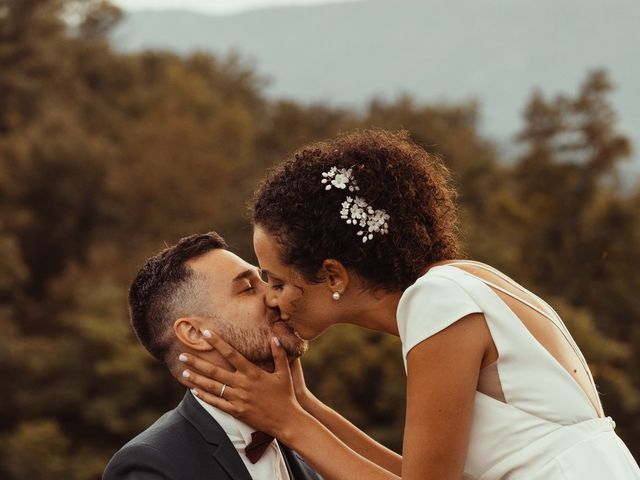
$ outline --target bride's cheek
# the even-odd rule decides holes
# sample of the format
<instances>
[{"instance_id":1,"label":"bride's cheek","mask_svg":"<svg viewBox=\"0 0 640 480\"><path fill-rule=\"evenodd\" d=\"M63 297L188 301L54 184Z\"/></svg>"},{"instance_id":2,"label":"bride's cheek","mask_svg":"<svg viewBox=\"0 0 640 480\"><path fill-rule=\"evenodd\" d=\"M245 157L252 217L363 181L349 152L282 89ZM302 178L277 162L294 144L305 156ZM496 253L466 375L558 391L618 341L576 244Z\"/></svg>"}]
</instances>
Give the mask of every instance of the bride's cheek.
<instances>
[{"instance_id":1,"label":"bride's cheek","mask_svg":"<svg viewBox=\"0 0 640 480\"><path fill-rule=\"evenodd\" d=\"M291 314L295 312L295 304L288 299L285 303L285 307L286 313Z\"/></svg>"},{"instance_id":2,"label":"bride's cheek","mask_svg":"<svg viewBox=\"0 0 640 480\"><path fill-rule=\"evenodd\" d=\"M297 300L296 298L292 298L292 296L288 296L284 304L286 311L286 313L290 315L291 314L295 313L297 309Z\"/></svg>"}]
</instances>

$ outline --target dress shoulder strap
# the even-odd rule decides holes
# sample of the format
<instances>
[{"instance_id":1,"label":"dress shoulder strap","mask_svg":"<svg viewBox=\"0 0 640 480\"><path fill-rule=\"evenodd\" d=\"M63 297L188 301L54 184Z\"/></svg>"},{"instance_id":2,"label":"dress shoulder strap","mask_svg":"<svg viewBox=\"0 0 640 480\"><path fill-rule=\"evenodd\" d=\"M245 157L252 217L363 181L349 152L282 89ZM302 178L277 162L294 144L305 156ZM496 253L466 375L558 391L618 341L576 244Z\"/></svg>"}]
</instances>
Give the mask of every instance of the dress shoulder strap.
<instances>
[{"instance_id":1,"label":"dress shoulder strap","mask_svg":"<svg viewBox=\"0 0 640 480\"><path fill-rule=\"evenodd\" d=\"M601 401L597 394L598 390L591 372L583 355L564 323L557 313L549 304L532 293L501 272L480 262L466 260L452 262L448 264L453 266L458 265L468 265L480 268L496 275L515 288L539 300L548 309L547 313L530 302L501 287L490 281L466 271L465 272L493 288L529 307L549 320L561 333L580 361L589 378L592 387L596 395L599 411L603 412ZM553 317L548 313L552 311Z\"/></svg>"},{"instance_id":2,"label":"dress shoulder strap","mask_svg":"<svg viewBox=\"0 0 640 480\"><path fill-rule=\"evenodd\" d=\"M543 311L542 309L523 298L488 280L468 272L466 272L495 289L528 306L549 320L559 328L564 331L566 327L563 323L558 315L548 304L538 297L501 272L480 262L467 260L454 262L449 265L469 265L480 268L496 275L518 290L539 300L543 305L547 311ZM560 321L559 325L556 320Z\"/></svg>"}]
</instances>

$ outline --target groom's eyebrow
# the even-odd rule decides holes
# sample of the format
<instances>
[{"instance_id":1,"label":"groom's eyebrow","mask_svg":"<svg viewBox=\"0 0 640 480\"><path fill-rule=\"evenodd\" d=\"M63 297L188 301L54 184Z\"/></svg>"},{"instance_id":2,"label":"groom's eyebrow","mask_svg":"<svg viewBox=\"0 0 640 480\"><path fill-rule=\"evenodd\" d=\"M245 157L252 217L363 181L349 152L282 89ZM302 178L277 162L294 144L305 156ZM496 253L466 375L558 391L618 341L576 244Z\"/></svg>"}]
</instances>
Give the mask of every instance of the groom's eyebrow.
<instances>
[{"instance_id":1,"label":"groom's eyebrow","mask_svg":"<svg viewBox=\"0 0 640 480\"><path fill-rule=\"evenodd\" d=\"M246 279L255 275L257 275L257 270L255 269L248 269L238 274L231 282L235 282L241 280Z\"/></svg>"}]
</instances>

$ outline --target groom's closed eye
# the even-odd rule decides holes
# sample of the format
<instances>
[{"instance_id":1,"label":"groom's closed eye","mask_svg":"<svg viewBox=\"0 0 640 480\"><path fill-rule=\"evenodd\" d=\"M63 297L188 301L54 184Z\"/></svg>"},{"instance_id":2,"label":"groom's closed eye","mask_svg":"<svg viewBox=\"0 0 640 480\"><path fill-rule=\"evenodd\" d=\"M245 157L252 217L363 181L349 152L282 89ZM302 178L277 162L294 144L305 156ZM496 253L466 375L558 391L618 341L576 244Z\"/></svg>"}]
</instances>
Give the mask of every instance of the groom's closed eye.
<instances>
[{"instance_id":1,"label":"groom's closed eye","mask_svg":"<svg viewBox=\"0 0 640 480\"><path fill-rule=\"evenodd\" d=\"M248 269L242 272L235 277L232 282L237 292L242 294L247 293L253 293L255 290L256 283L261 281L257 269Z\"/></svg>"}]
</instances>

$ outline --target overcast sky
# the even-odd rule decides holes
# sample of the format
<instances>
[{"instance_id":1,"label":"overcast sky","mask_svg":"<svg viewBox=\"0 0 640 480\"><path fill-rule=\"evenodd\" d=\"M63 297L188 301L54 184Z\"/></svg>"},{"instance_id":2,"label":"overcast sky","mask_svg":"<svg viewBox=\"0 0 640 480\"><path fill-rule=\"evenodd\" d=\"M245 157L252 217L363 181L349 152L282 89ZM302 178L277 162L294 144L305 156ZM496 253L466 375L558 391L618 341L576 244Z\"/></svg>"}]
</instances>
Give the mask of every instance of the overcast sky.
<instances>
[{"instance_id":1,"label":"overcast sky","mask_svg":"<svg viewBox=\"0 0 640 480\"><path fill-rule=\"evenodd\" d=\"M250 9L279 5L305 5L325 3L334 3L348 1L346 0L112 0L115 4L126 10L155 9L153 10L166 9L183 9L216 14L228 14Z\"/></svg>"}]
</instances>

